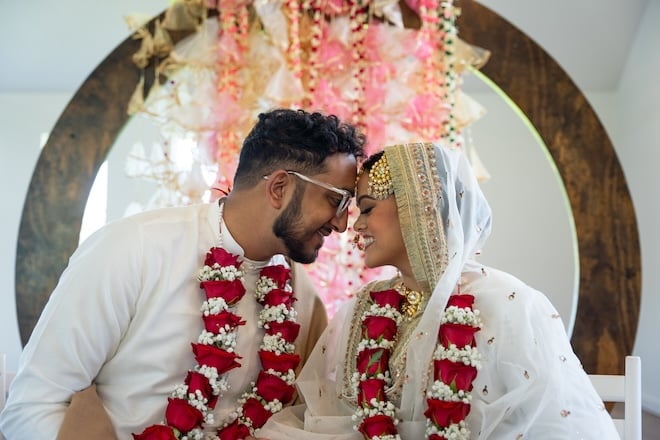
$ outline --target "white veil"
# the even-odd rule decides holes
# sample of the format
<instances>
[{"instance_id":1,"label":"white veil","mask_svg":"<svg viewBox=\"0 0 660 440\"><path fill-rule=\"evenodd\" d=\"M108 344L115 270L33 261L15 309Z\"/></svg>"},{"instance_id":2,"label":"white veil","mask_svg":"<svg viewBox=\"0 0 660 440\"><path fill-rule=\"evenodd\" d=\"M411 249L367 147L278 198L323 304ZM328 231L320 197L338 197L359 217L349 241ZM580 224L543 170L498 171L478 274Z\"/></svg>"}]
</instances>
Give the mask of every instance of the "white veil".
<instances>
[{"instance_id":1,"label":"white veil","mask_svg":"<svg viewBox=\"0 0 660 440\"><path fill-rule=\"evenodd\" d=\"M424 393L428 384L432 354L436 345L440 319L449 297L456 288L466 264L481 248L489 235L491 227L491 210L479 186L470 164L462 150L447 148L439 144L418 143L385 147L385 153L390 167L404 240L418 282L432 286L432 295L408 346L406 371L407 381L403 386L400 416L403 420L424 421L425 399L419 399L419 393ZM437 239L434 235L445 235L445 258L439 258L431 252L422 252L411 247L425 246ZM417 268L423 269L425 273L418 276Z\"/></svg>"}]
</instances>

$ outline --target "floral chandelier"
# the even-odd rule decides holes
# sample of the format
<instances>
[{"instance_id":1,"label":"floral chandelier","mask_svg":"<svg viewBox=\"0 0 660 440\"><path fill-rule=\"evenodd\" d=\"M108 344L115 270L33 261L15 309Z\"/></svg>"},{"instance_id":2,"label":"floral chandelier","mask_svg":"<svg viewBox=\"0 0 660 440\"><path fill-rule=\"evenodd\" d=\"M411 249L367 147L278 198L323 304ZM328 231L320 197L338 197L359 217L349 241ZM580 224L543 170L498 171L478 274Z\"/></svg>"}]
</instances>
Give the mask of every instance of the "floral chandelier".
<instances>
[{"instance_id":1,"label":"floral chandelier","mask_svg":"<svg viewBox=\"0 0 660 440\"><path fill-rule=\"evenodd\" d=\"M141 39L141 47L132 60L143 69L154 62L157 80L145 96L144 78L139 82L128 109L129 114L149 116L156 122L161 140L156 156L134 151L126 169L133 169L133 176L157 181L160 189L147 208L215 199L230 189L242 142L259 113L275 108L301 108L331 113L360 127L368 138L367 153L372 153L387 144L439 140L459 149L463 146L463 130L485 111L460 90L461 76L468 66L479 68L487 61L488 52L465 43L457 37L456 19L461 12L453 0L384 0L292 0L219 1L185 0L173 3L150 32L145 27L135 28L135 38ZM347 234L329 236L316 263L308 268L330 313L363 283L376 276L383 270L366 270L360 250L353 248L351 228ZM172 150L179 141L187 139L193 164L184 171L177 169ZM189 36L173 46L170 33L189 32ZM356 216L351 209L349 225ZM211 179L202 177L211 170Z\"/></svg>"}]
</instances>

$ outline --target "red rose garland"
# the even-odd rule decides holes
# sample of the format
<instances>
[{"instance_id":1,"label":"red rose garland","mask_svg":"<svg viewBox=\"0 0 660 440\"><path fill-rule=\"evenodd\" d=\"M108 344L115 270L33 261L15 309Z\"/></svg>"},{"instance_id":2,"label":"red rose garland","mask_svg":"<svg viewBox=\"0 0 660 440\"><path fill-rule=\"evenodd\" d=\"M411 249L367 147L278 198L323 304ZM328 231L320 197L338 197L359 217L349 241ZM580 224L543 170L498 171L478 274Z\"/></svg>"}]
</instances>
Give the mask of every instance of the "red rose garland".
<instances>
[{"instance_id":1,"label":"red rose garland","mask_svg":"<svg viewBox=\"0 0 660 440\"><path fill-rule=\"evenodd\" d=\"M240 356L235 352L237 328L246 323L233 311L245 293L241 263L238 256L230 254L221 248L213 247L206 255L204 266L197 277L206 296L201 308L204 327L197 343L192 343L192 349L197 365L189 371L183 384L177 386L169 399L165 414L165 423L149 426L140 434L133 434L134 440L181 440L203 439L238 440L251 435L267 421L270 416L292 400L294 392L295 370L300 361L293 344L299 332L299 324L295 322L296 313L293 307L295 299L292 289L289 269L281 265L263 267L255 291L256 300L263 306L259 316L258 326L266 330L259 352L262 368L255 383L238 400L239 406L233 415L233 420L217 430L217 435L204 436L203 424L213 423L213 414L209 411L215 408L218 399L228 388L227 372L240 366Z\"/></svg>"},{"instance_id":2,"label":"red rose garland","mask_svg":"<svg viewBox=\"0 0 660 440\"><path fill-rule=\"evenodd\" d=\"M471 392L480 364L480 357L476 347L475 334L481 327L478 310L473 310L474 296L469 294L458 294L450 296L442 318L438 334L438 342L433 357L434 382L427 394L427 402L428 408L425 413L427 420L427 437L432 440L445 440L450 439L469 440L470 432L465 421L471 407Z\"/></svg>"},{"instance_id":3,"label":"red rose garland","mask_svg":"<svg viewBox=\"0 0 660 440\"><path fill-rule=\"evenodd\" d=\"M426 437L433 440L468 439L470 432L464 420L470 410L472 384L480 366L474 335L480 328L479 312L473 309L474 296L467 294L457 294L450 297L442 318L438 334L438 341L433 357L434 382L427 393L427 409L425 413L427 420ZM353 418L357 422L356 428L368 440L395 440L400 439L396 426L398 422L394 405L386 399L385 389L392 383L389 367L389 359L402 316L400 312L404 297L395 290L369 292L373 303L363 314L361 324L362 339L358 345L356 357L356 372L351 378L357 394L357 408Z\"/></svg>"},{"instance_id":4,"label":"red rose garland","mask_svg":"<svg viewBox=\"0 0 660 440\"><path fill-rule=\"evenodd\" d=\"M356 361L356 371L353 375L352 382L356 389L357 395L357 405L356 412L353 418L357 423L356 427L363 435L365 439L392 439L399 438L396 429L397 420L395 416L395 406L387 400L385 389L391 385L392 381L389 369L389 359L402 315L400 311L404 296L395 290L384 291L371 291L370 295L373 302L363 314L361 322L361 330L362 338L357 348Z\"/></svg>"}]
</instances>

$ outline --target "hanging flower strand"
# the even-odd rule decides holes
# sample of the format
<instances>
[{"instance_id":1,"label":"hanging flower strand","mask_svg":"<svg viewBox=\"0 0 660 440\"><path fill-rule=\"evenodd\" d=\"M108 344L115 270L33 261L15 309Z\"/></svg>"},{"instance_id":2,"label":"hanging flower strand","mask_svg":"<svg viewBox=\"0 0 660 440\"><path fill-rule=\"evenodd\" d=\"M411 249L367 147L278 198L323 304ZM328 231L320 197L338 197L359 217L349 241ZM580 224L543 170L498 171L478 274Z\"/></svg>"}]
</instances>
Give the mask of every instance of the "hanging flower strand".
<instances>
[{"instance_id":1,"label":"hanging flower strand","mask_svg":"<svg viewBox=\"0 0 660 440\"><path fill-rule=\"evenodd\" d=\"M442 86L442 92L441 97L442 101L448 105L451 110L442 130L442 137L447 140L450 147L461 147L462 143L459 136L458 137L456 118L453 110L455 106L456 98L456 94L459 87L459 80L454 65L457 35L456 18L460 13L460 9L456 7L453 0L445 0L440 3L440 11L438 24L440 31L440 54L442 58L441 66Z\"/></svg>"},{"instance_id":2,"label":"hanging flower strand","mask_svg":"<svg viewBox=\"0 0 660 440\"><path fill-rule=\"evenodd\" d=\"M318 84L318 80L320 64L320 49L323 36L323 28L324 16L321 5L321 0L305 0L303 4L303 11L311 11L312 15L312 22L310 44L310 48L308 56L308 64L307 93L306 105L315 105L314 95Z\"/></svg>"},{"instance_id":3,"label":"hanging flower strand","mask_svg":"<svg viewBox=\"0 0 660 440\"><path fill-rule=\"evenodd\" d=\"M365 127L365 111L364 107L365 97L365 85L367 69L366 42L370 16L370 0L350 0L350 26L352 45L352 57L354 64L352 73L353 87L353 119L355 124L364 130Z\"/></svg>"}]
</instances>

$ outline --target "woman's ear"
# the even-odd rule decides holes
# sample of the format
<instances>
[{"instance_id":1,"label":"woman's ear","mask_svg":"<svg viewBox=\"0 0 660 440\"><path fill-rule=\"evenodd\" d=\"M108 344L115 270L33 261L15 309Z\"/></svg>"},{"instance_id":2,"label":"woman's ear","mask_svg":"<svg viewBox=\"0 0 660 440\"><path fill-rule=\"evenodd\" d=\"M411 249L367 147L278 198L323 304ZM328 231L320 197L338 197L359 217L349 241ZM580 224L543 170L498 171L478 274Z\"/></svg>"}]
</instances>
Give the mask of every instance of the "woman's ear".
<instances>
[{"instance_id":1,"label":"woman's ear","mask_svg":"<svg viewBox=\"0 0 660 440\"><path fill-rule=\"evenodd\" d=\"M284 206L290 180L289 175L285 170L278 170L263 178L266 182L266 188L269 204L276 209L280 209Z\"/></svg>"}]
</instances>

